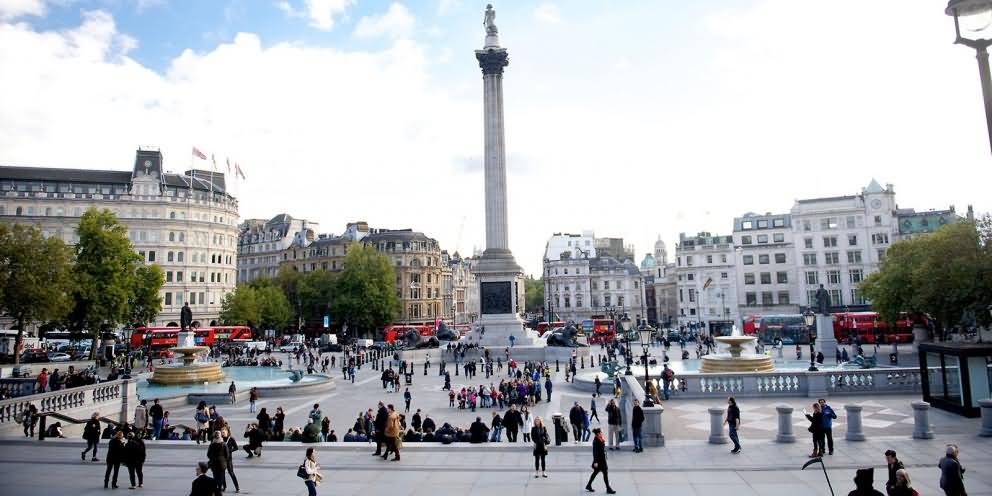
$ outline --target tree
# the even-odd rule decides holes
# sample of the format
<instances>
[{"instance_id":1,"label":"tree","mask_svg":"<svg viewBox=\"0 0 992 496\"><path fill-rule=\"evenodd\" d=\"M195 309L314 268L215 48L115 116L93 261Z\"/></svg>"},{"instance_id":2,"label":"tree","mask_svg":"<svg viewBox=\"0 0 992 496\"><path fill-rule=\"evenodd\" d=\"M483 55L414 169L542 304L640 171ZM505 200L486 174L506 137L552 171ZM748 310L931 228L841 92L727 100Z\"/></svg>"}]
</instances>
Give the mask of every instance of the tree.
<instances>
[{"instance_id":1,"label":"tree","mask_svg":"<svg viewBox=\"0 0 992 496\"><path fill-rule=\"evenodd\" d=\"M130 316L129 302L134 301L133 295L137 286L135 281L138 267L143 264L142 258L133 251L125 226L121 225L115 215L107 209L101 210L91 207L81 217L77 230L79 241L75 248L76 263L72 274L76 282L74 296L75 306L70 317L77 327L89 329L93 342L89 359L95 359L99 335L104 329L115 327Z\"/></svg>"},{"instance_id":2,"label":"tree","mask_svg":"<svg viewBox=\"0 0 992 496\"><path fill-rule=\"evenodd\" d=\"M273 285L281 289L291 309L292 318L298 325L303 321L302 304L299 292L299 286L304 275L288 266L283 266L274 279L261 279L254 283L256 288Z\"/></svg>"},{"instance_id":3,"label":"tree","mask_svg":"<svg viewBox=\"0 0 992 496\"><path fill-rule=\"evenodd\" d=\"M865 295L885 320L892 321L903 311L928 313L946 326L964 323L986 324L990 321L987 307L992 296L992 249L979 232L974 222L963 221L943 226L931 235L897 242L888 249L879 271L870 275L861 285Z\"/></svg>"},{"instance_id":4,"label":"tree","mask_svg":"<svg viewBox=\"0 0 992 496\"><path fill-rule=\"evenodd\" d=\"M128 302L129 312L129 322L135 326L144 325L155 320L161 310L162 304L162 299L159 292L164 282L164 275L162 269L156 264L151 265L138 265L133 276L131 297Z\"/></svg>"},{"instance_id":5,"label":"tree","mask_svg":"<svg viewBox=\"0 0 992 496\"><path fill-rule=\"evenodd\" d=\"M399 301L396 293L395 272L388 258L376 251L373 247L352 242L345 257L343 270L338 274L334 290L334 298L331 309L340 321L361 330L371 330L391 322L399 312Z\"/></svg>"},{"instance_id":6,"label":"tree","mask_svg":"<svg viewBox=\"0 0 992 496\"><path fill-rule=\"evenodd\" d=\"M303 274L297 287L302 319L306 322L322 322L323 316L329 314L333 299L335 286L338 274L325 270L318 270Z\"/></svg>"},{"instance_id":7,"label":"tree","mask_svg":"<svg viewBox=\"0 0 992 496\"><path fill-rule=\"evenodd\" d=\"M525 280L525 308L527 312L538 313L544 306L544 283L543 278L538 279L528 276Z\"/></svg>"},{"instance_id":8,"label":"tree","mask_svg":"<svg viewBox=\"0 0 992 496\"><path fill-rule=\"evenodd\" d=\"M259 316L259 321L262 326L267 329L283 329L292 317L292 311L286 297L280 289L273 286L266 286L255 290Z\"/></svg>"},{"instance_id":9,"label":"tree","mask_svg":"<svg viewBox=\"0 0 992 496\"><path fill-rule=\"evenodd\" d=\"M71 306L72 276L72 252L58 237L45 238L38 228L32 226L0 224L0 309L16 321L18 330L15 341L14 362L19 363L24 331L27 324L35 321L62 319Z\"/></svg>"},{"instance_id":10,"label":"tree","mask_svg":"<svg viewBox=\"0 0 992 496\"><path fill-rule=\"evenodd\" d=\"M227 325L246 325L250 327L261 325L261 317L260 306L258 302L258 290L249 285L243 285L238 287L224 296L220 318Z\"/></svg>"}]
</instances>

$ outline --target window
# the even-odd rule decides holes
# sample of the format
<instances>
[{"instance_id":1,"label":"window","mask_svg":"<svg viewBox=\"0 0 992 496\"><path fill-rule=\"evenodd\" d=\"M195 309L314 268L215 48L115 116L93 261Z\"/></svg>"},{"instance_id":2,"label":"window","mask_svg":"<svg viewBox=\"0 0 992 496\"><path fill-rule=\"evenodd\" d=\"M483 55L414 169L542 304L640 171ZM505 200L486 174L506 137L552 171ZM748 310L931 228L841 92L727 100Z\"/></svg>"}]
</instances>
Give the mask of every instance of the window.
<instances>
[{"instance_id":1,"label":"window","mask_svg":"<svg viewBox=\"0 0 992 496\"><path fill-rule=\"evenodd\" d=\"M782 291L778 292L778 301L779 305L789 305L790 303L790 295L788 291Z\"/></svg>"},{"instance_id":2,"label":"window","mask_svg":"<svg viewBox=\"0 0 992 496\"><path fill-rule=\"evenodd\" d=\"M838 306L843 304L842 301L842 293L840 289L831 289L827 291L829 293L832 305Z\"/></svg>"},{"instance_id":3,"label":"window","mask_svg":"<svg viewBox=\"0 0 992 496\"><path fill-rule=\"evenodd\" d=\"M853 250L851 251L847 251L847 259L848 263L862 263L862 252L859 250Z\"/></svg>"},{"instance_id":4,"label":"window","mask_svg":"<svg viewBox=\"0 0 992 496\"><path fill-rule=\"evenodd\" d=\"M887 233L876 233L872 235L872 243L876 245L885 245L889 243L889 238Z\"/></svg>"},{"instance_id":5,"label":"window","mask_svg":"<svg viewBox=\"0 0 992 496\"><path fill-rule=\"evenodd\" d=\"M767 254L760 254L759 257L759 264L769 264L770 262L770 256Z\"/></svg>"},{"instance_id":6,"label":"window","mask_svg":"<svg viewBox=\"0 0 992 496\"><path fill-rule=\"evenodd\" d=\"M749 230L753 229L753 225L752 221L748 220L742 222L742 229L745 230Z\"/></svg>"},{"instance_id":7,"label":"window","mask_svg":"<svg viewBox=\"0 0 992 496\"><path fill-rule=\"evenodd\" d=\"M838 217L829 217L827 218L822 218L820 222L821 226L821 230L833 230L838 228Z\"/></svg>"},{"instance_id":8,"label":"window","mask_svg":"<svg viewBox=\"0 0 992 496\"><path fill-rule=\"evenodd\" d=\"M760 274L760 280L761 284L771 284L771 273L767 272L763 272L761 273Z\"/></svg>"},{"instance_id":9,"label":"window","mask_svg":"<svg viewBox=\"0 0 992 496\"><path fill-rule=\"evenodd\" d=\"M183 262L184 260L184 252L181 252L181 251L177 253L177 262Z\"/></svg>"},{"instance_id":10,"label":"window","mask_svg":"<svg viewBox=\"0 0 992 496\"><path fill-rule=\"evenodd\" d=\"M776 273L776 279L777 283L783 284L788 283L788 272L780 271Z\"/></svg>"},{"instance_id":11,"label":"window","mask_svg":"<svg viewBox=\"0 0 992 496\"><path fill-rule=\"evenodd\" d=\"M827 283L835 285L840 283L840 270L831 270L826 272L827 278Z\"/></svg>"},{"instance_id":12,"label":"window","mask_svg":"<svg viewBox=\"0 0 992 496\"><path fill-rule=\"evenodd\" d=\"M745 236L741 236L741 244L744 245L748 245L752 244L752 237L749 235Z\"/></svg>"},{"instance_id":13,"label":"window","mask_svg":"<svg viewBox=\"0 0 992 496\"><path fill-rule=\"evenodd\" d=\"M748 273L744 274L744 283L747 285L751 285L755 284L755 277L754 273Z\"/></svg>"},{"instance_id":14,"label":"window","mask_svg":"<svg viewBox=\"0 0 992 496\"><path fill-rule=\"evenodd\" d=\"M768 235L764 234L762 234L757 236L757 242L760 244L767 244L768 242Z\"/></svg>"},{"instance_id":15,"label":"window","mask_svg":"<svg viewBox=\"0 0 992 496\"><path fill-rule=\"evenodd\" d=\"M825 255L825 263L828 265L835 265L839 264L839 252L827 252L823 255Z\"/></svg>"},{"instance_id":16,"label":"window","mask_svg":"<svg viewBox=\"0 0 992 496\"><path fill-rule=\"evenodd\" d=\"M693 281L694 279L694 273L690 273L688 274L687 275L687 280L689 281Z\"/></svg>"},{"instance_id":17,"label":"window","mask_svg":"<svg viewBox=\"0 0 992 496\"><path fill-rule=\"evenodd\" d=\"M803 253L803 264L808 266L817 265L817 260L816 253Z\"/></svg>"},{"instance_id":18,"label":"window","mask_svg":"<svg viewBox=\"0 0 992 496\"><path fill-rule=\"evenodd\" d=\"M603 289L605 290L609 290L610 288L610 282L609 280L605 280L604 282L603 280ZM606 305L609 306L609 304Z\"/></svg>"},{"instance_id":19,"label":"window","mask_svg":"<svg viewBox=\"0 0 992 496\"><path fill-rule=\"evenodd\" d=\"M877 226L881 226L882 224L882 217L877 215L875 216L874 217L874 224Z\"/></svg>"},{"instance_id":20,"label":"window","mask_svg":"<svg viewBox=\"0 0 992 496\"><path fill-rule=\"evenodd\" d=\"M199 294L198 303L201 305L203 305L205 301L205 294L204 292L200 292Z\"/></svg>"},{"instance_id":21,"label":"window","mask_svg":"<svg viewBox=\"0 0 992 496\"><path fill-rule=\"evenodd\" d=\"M177 271L176 274L176 281L179 282L183 282L183 271Z\"/></svg>"},{"instance_id":22,"label":"window","mask_svg":"<svg viewBox=\"0 0 992 496\"><path fill-rule=\"evenodd\" d=\"M693 288L689 288L688 293L689 298L689 302L695 302L696 300L696 296L695 289Z\"/></svg>"},{"instance_id":23,"label":"window","mask_svg":"<svg viewBox=\"0 0 992 496\"><path fill-rule=\"evenodd\" d=\"M805 271L805 281L807 285L817 285L819 282L818 276L818 272L814 271Z\"/></svg>"},{"instance_id":24,"label":"window","mask_svg":"<svg viewBox=\"0 0 992 496\"><path fill-rule=\"evenodd\" d=\"M773 227L784 227L784 219L782 218L775 218L777 219L773 219L772 224Z\"/></svg>"},{"instance_id":25,"label":"window","mask_svg":"<svg viewBox=\"0 0 992 496\"><path fill-rule=\"evenodd\" d=\"M721 254L721 263L727 263L727 255L725 254Z\"/></svg>"},{"instance_id":26,"label":"window","mask_svg":"<svg viewBox=\"0 0 992 496\"><path fill-rule=\"evenodd\" d=\"M743 264L746 265L753 265L754 263L754 259L753 255L744 255L743 258Z\"/></svg>"},{"instance_id":27,"label":"window","mask_svg":"<svg viewBox=\"0 0 992 496\"><path fill-rule=\"evenodd\" d=\"M857 304L855 305L865 304L866 301L862 294L860 289L854 288L850 290L851 296L851 304Z\"/></svg>"},{"instance_id":28,"label":"window","mask_svg":"<svg viewBox=\"0 0 992 496\"><path fill-rule=\"evenodd\" d=\"M728 279L728 272L721 272L721 279L725 280Z\"/></svg>"},{"instance_id":29,"label":"window","mask_svg":"<svg viewBox=\"0 0 992 496\"><path fill-rule=\"evenodd\" d=\"M807 305L808 305L812 306L816 304L816 290L808 290L807 293Z\"/></svg>"},{"instance_id":30,"label":"window","mask_svg":"<svg viewBox=\"0 0 992 496\"><path fill-rule=\"evenodd\" d=\"M804 247L807 249L812 249L813 247L813 238L809 237L808 237L804 239Z\"/></svg>"},{"instance_id":31,"label":"window","mask_svg":"<svg viewBox=\"0 0 992 496\"><path fill-rule=\"evenodd\" d=\"M175 240L175 232L169 232L169 240L170 242L174 242Z\"/></svg>"},{"instance_id":32,"label":"window","mask_svg":"<svg viewBox=\"0 0 992 496\"><path fill-rule=\"evenodd\" d=\"M564 300L564 307L566 308L570 308L571 306L571 299L569 295L565 295Z\"/></svg>"},{"instance_id":33,"label":"window","mask_svg":"<svg viewBox=\"0 0 992 496\"><path fill-rule=\"evenodd\" d=\"M806 220L804 220L802 224L803 226L803 231L804 231L808 232L812 230L810 221Z\"/></svg>"},{"instance_id":34,"label":"window","mask_svg":"<svg viewBox=\"0 0 992 496\"><path fill-rule=\"evenodd\" d=\"M713 263L713 259L712 255L707 255L706 258L706 262L707 264L711 264Z\"/></svg>"},{"instance_id":35,"label":"window","mask_svg":"<svg viewBox=\"0 0 992 496\"><path fill-rule=\"evenodd\" d=\"M760 229L764 229L768 227L768 221L766 220L758 220L757 223L757 227Z\"/></svg>"},{"instance_id":36,"label":"window","mask_svg":"<svg viewBox=\"0 0 992 496\"><path fill-rule=\"evenodd\" d=\"M879 249L877 250L878 260L881 261L883 260L885 253L885 249L883 248L884 249Z\"/></svg>"},{"instance_id":37,"label":"window","mask_svg":"<svg viewBox=\"0 0 992 496\"><path fill-rule=\"evenodd\" d=\"M784 253L777 253L774 255L775 259L775 263L786 263L786 254Z\"/></svg>"},{"instance_id":38,"label":"window","mask_svg":"<svg viewBox=\"0 0 992 496\"><path fill-rule=\"evenodd\" d=\"M165 278L165 282L172 282L173 280L173 272L171 271L166 271Z\"/></svg>"},{"instance_id":39,"label":"window","mask_svg":"<svg viewBox=\"0 0 992 496\"><path fill-rule=\"evenodd\" d=\"M857 235L855 234L849 234L848 237L849 246L857 246Z\"/></svg>"},{"instance_id":40,"label":"window","mask_svg":"<svg viewBox=\"0 0 992 496\"><path fill-rule=\"evenodd\" d=\"M835 236L826 236L824 237L823 238L823 246L828 248L837 246L837 237Z\"/></svg>"},{"instance_id":41,"label":"window","mask_svg":"<svg viewBox=\"0 0 992 496\"><path fill-rule=\"evenodd\" d=\"M762 305L764 305L769 306L774 304L773 299L773 293L771 292L762 292L761 296L762 298Z\"/></svg>"},{"instance_id":42,"label":"window","mask_svg":"<svg viewBox=\"0 0 992 496\"><path fill-rule=\"evenodd\" d=\"M745 295L746 305L749 306L756 306L757 302L756 293L752 292L746 292Z\"/></svg>"},{"instance_id":43,"label":"window","mask_svg":"<svg viewBox=\"0 0 992 496\"><path fill-rule=\"evenodd\" d=\"M846 227L850 229L851 228L855 228L856 226L855 216L847 216L846 219Z\"/></svg>"},{"instance_id":44,"label":"window","mask_svg":"<svg viewBox=\"0 0 992 496\"><path fill-rule=\"evenodd\" d=\"M155 262L156 260L156 252L154 251L149 251L148 254L148 261L151 262Z\"/></svg>"},{"instance_id":45,"label":"window","mask_svg":"<svg viewBox=\"0 0 992 496\"><path fill-rule=\"evenodd\" d=\"M170 292L166 292L164 296L164 305L167 306L171 306L172 304L172 293Z\"/></svg>"},{"instance_id":46,"label":"window","mask_svg":"<svg viewBox=\"0 0 992 496\"><path fill-rule=\"evenodd\" d=\"M167 261L169 262L173 262L174 260L174 252L170 251L168 252L167 253Z\"/></svg>"},{"instance_id":47,"label":"window","mask_svg":"<svg viewBox=\"0 0 992 496\"><path fill-rule=\"evenodd\" d=\"M773 242L778 243L783 243L784 241L784 233L776 233L774 234L773 235Z\"/></svg>"},{"instance_id":48,"label":"window","mask_svg":"<svg viewBox=\"0 0 992 496\"><path fill-rule=\"evenodd\" d=\"M863 269L851 269L849 272L850 283L855 284L860 283L864 278Z\"/></svg>"},{"instance_id":49,"label":"window","mask_svg":"<svg viewBox=\"0 0 992 496\"><path fill-rule=\"evenodd\" d=\"M686 262L687 266L693 266L693 256L690 255L686 257Z\"/></svg>"}]
</instances>

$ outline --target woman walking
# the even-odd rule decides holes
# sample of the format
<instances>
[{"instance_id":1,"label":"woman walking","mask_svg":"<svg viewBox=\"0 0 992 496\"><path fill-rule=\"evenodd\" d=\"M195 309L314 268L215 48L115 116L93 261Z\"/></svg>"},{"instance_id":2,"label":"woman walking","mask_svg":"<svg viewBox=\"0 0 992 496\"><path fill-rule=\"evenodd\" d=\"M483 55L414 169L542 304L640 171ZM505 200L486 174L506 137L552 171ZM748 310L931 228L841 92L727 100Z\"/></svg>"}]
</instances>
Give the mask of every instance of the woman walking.
<instances>
[{"instance_id":1,"label":"woman walking","mask_svg":"<svg viewBox=\"0 0 992 496\"><path fill-rule=\"evenodd\" d=\"M104 488L107 489L112 481L112 487L116 489L118 486L118 477L121 462L125 460L125 448L124 435L122 431L118 431L109 441L106 459L106 468L104 482ZM113 475L111 482L111 471Z\"/></svg>"},{"instance_id":2,"label":"woman walking","mask_svg":"<svg viewBox=\"0 0 992 496\"><path fill-rule=\"evenodd\" d=\"M396 453L392 461L400 461L401 434L402 429L398 412L395 411L394 407L391 403L388 407L388 414L385 432L386 449L382 456L383 460L387 459L390 452Z\"/></svg>"},{"instance_id":3,"label":"woman walking","mask_svg":"<svg viewBox=\"0 0 992 496\"><path fill-rule=\"evenodd\" d=\"M240 492L238 480L233 467L233 453L238 451L239 447L235 439L230 434L230 429L226 425L221 431L221 435L224 440L228 450L227 467L227 472L231 479L235 487L235 492Z\"/></svg>"},{"instance_id":4,"label":"woman walking","mask_svg":"<svg viewBox=\"0 0 992 496\"><path fill-rule=\"evenodd\" d=\"M811 416L804 408L803 412L805 416L811 423L808 430L812 435L813 445L813 451L808 457L813 458L825 455L825 433L823 427L823 415L819 403L813 403L813 413Z\"/></svg>"},{"instance_id":5,"label":"woman walking","mask_svg":"<svg viewBox=\"0 0 992 496\"><path fill-rule=\"evenodd\" d=\"M315 448L312 447L307 449L303 466L307 476L305 483L308 490L308 496L317 496L317 492L316 488L320 484L322 477L319 471L320 468L316 458Z\"/></svg>"},{"instance_id":6,"label":"woman walking","mask_svg":"<svg viewBox=\"0 0 992 496\"><path fill-rule=\"evenodd\" d=\"M227 444L224 441L220 431L216 431L213 438L208 447L207 456L212 475L217 487L221 491L226 490L226 480L225 473L227 469L229 453Z\"/></svg>"},{"instance_id":7,"label":"woman walking","mask_svg":"<svg viewBox=\"0 0 992 496\"><path fill-rule=\"evenodd\" d=\"M530 431L530 437L533 441L534 446L533 453L535 460L535 469L534 478L539 478L538 470L540 470L540 476L546 478L546 457L548 453L548 446L551 442L541 417L537 416L533 422L534 424Z\"/></svg>"},{"instance_id":8,"label":"woman walking","mask_svg":"<svg viewBox=\"0 0 992 496\"><path fill-rule=\"evenodd\" d=\"M909 474L905 469L900 469L895 472L896 478L896 483L888 492L889 496L919 496L919 493L913 488Z\"/></svg>"},{"instance_id":9,"label":"woman walking","mask_svg":"<svg viewBox=\"0 0 992 496\"><path fill-rule=\"evenodd\" d=\"M128 435L128 439L125 448L125 455L130 483L130 489L135 489L135 487L143 487L143 467L146 457L146 450L145 445L141 437L132 433Z\"/></svg>"},{"instance_id":10,"label":"woman walking","mask_svg":"<svg viewBox=\"0 0 992 496\"><path fill-rule=\"evenodd\" d=\"M200 401L194 413L194 418L197 428L196 438L197 444L204 442L210 442L208 437L209 433L209 423L210 419L205 401Z\"/></svg>"},{"instance_id":11,"label":"woman walking","mask_svg":"<svg viewBox=\"0 0 992 496\"><path fill-rule=\"evenodd\" d=\"M594 492L592 484L598 474L602 472L604 481L607 489L607 494L615 494L616 492L610 486L608 478L608 468L606 454L606 443L601 430L599 427L593 429L594 436L593 443L593 460L592 467L593 471L585 488L589 492Z\"/></svg>"}]
</instances>

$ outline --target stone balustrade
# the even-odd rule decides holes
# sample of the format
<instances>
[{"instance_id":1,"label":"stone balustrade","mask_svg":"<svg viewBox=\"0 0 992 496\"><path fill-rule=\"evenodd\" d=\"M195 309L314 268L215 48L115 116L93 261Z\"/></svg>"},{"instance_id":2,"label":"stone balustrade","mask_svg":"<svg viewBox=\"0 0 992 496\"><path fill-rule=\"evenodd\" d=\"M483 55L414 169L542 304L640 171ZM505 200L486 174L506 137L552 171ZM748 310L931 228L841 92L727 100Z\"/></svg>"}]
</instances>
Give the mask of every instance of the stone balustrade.
<instances>
[{"instance_id":1,"label":"stone balustrade","mask_svg":"<svg viewBox=\"0 0 992 496\"><path fill-rule=\"evenodd\" d=\"M75 418L88 418L93 412L98 411L104 416L113 418L118 416L122 421L127 419L128 404L132 406L136 403L136 385L133 380L123 379L74 388L19 397L0 401L0 434L9 434L21 428L16 419L26 412L30 404L34 404L40 413L51 412L60 413Z\"/></svg>"},{"instance_id":2,"label":"stone balustrade","mask_svg":"<svg viewBox=\"0 0 992 496\"><path fill-rule=\"evenodd\" d=\"M922 377L919 368L877 368L871 369L831 370L813 372L803 371L783 371L748 373L683 374L676 378L680 382L671 389L672 398L702 398L726 396L751 397L788 397L803 396L814 397L847 394L896 394L917 393L922 390Z\"/></svg>"}]
</instances>

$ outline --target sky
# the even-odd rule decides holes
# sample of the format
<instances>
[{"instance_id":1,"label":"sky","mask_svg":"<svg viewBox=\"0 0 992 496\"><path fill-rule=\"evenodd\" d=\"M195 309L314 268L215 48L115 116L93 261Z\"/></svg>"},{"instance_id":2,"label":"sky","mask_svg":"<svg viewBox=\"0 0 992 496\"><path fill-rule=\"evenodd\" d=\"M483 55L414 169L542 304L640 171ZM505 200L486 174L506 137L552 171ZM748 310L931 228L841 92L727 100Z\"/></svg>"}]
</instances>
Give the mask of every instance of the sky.
<instances>
[{"instance_id":1,"label":"sky","mask_svg":"<svg viewBox=\"0 0 992 496\"><path fill-rule=\"evenodd\" d=\"M672 253L680 232L730 234L733 217L749 212L788 212L795 199L856 194L873 179L894 184L899 207L992 210L990 152L974 50L954 44L953 23L936 0L815 1L807 0L641 1L574 0L554 2L495 1L497 27L511 60L503 75L511 250L528 273L539 274L545 242L552 233L593 230L597 236L620 237L635 245L638 262L660 236ZM191 155L192 146L214 157L223 172L227 160L240 165L247 179L234 183L242 218L269 218L281 213L320 222L324 232L340 233L348 222L362 220L381 228L413 228L439 240L443 249L467 255L484 246L482 79L473 51L484 43L483 2L462 0L382 1L364 0L0 0L0 165L130 169L137 146L160 146L169 171L211 167Z\"/></svg>"}]
</instances>

